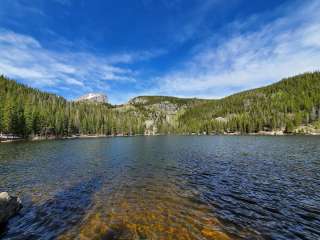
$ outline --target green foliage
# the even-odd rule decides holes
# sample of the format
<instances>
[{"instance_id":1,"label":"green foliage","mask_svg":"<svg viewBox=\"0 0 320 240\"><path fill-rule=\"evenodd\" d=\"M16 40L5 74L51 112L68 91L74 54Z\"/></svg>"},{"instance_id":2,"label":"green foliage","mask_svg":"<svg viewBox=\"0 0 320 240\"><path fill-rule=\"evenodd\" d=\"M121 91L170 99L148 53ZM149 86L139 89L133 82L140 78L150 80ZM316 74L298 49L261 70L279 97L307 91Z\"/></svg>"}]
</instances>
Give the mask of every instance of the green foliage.
<instances>
[{"instance_id":1,"label":"green foliage","mask_svg":"<svg viewBox=\"0 0 320 240\"><path fill-rule=\"evenodd\" d=\"M108 135L119 134L142 134L145 129L145 120L152 119L156 121L156 127L160 133L213 133L234 132L249 133L262 131L283 130L289 133L293 132L296 127L301 125L314 124L315 127L320 128L320 72L308 73L285 79L269 86L243 92L218 100L185 99L162 96L150 96L138 97L141 101L133 102L128 106L113 106L109 104L100 104L84 102L68 102L63 98L52 94L48 94L15 82L0 75L0 132L14 134L26 137L32 135L47 135L66 136L76 134L104 134ZM152 107L164 103L169 103L177 107L178 111L174 118L173 123L167 121L166 110L160 110Z\"/></svg>"},{"instance_id":2,"label":"green foliage","mask_svg":"<svg viewBox=\"0 0 320 240\"><path fill-rule=\"evenodd\" d=\"M314 123L314 127L318 130L320 129L320 120L319 120Z\"/></svg>"},{"instance_id":3,"label":"green foliage","mask_svg":"<svg viewBox=\"0 0 320 240\"><path fill-rule=\"evenodd\" d=\"M135 103L135 105L150 105L159 103L164 102L169 102L173 104L176 104L177 106L192 105L199 103L207 102L207 100L195 98L181 98L166 96L141 96L133 98L132 101L136 100L134 99L139 99L145 101L144 103Z\"/></svg>"},{"instance_id":4,"label":"green foliage","mask_svg":"<svg viewBox=\"0 0 320 240\"><path fill-rule=\"evenodd\" d=\"M289 120L286 124L285 131L285 133L293 133L294 129L294 125L292 121Z\"/></svg>"},{"instance_id":5,"label":"green foliage","mask_svg":"<svg viewBox=\"0 0 320 240\"><path fill-rule=\"evenodd\" d=\"M66 136L74 134L115 134L119 133L124 134L132 134L143 133L144 123L142 116L136 115L132 112L128 111L120 114L116 111L108 104L101 104L68 102L65 99L52 94L48 94L32 88L17 83L0 75L0 132L13 134L25 137L32 135L51 136L49 135L62 136Z\"/></svg>"},{"instance_id":6,"label":"green foliage","mask_svg":"<svg viewBox=\"0 0 320 240\"><path fill-rule=\"evenodd\" d=\"M220 100L215 100L202 103L188 109L179 119L180 128L178 130L181 132L201 132L205 129L209 132L229 132L238 131L244 133L268 130L285 129L287 126L290 131L297 126L304 124L308 124L320 118L320 72L308 73L285 79L279 82L266 87L260 88L239 93ZM222 117L227 121L221 122L216 120Z\"/></svg>"}]
</instances>

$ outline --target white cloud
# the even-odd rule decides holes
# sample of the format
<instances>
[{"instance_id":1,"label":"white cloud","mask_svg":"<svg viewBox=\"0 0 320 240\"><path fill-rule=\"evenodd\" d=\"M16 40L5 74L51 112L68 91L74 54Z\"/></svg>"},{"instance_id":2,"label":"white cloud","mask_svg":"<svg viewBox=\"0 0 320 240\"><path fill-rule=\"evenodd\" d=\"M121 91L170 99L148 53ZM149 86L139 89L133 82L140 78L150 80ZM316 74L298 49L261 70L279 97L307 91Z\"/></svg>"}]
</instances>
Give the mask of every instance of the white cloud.
<instances>
[{"instance_id":1,"label":"white cloud","mask_svg":"<svg viewBox=\"0 0 320 240\"><path fill-rule=\"evenodd\" d=\"M153 49L155 50L147 51L132 52L126 53L120 53L112 55L108 57L108 62L113 63L120 63L118 62L125 63L130 63L138 61L142 61L152 59L157 57L166 53L166 50L162 49Z\"/></svg>"},{"instance_id":2,"label":"white cloud","mask_svg":"<svg viewBox=\"0 0 320 240\"><path fill-rule=\"evenodd\" d=\"M39 87L59 93L59 90L68 91L74 96L90 91L104 91L109 90L108 95L117 102L124 102L130 97L138 95L173 95L183 97L195 97L212 98L221 97L237 91L265 85L277 81L282 78L308 71L319 70L320 64L320 2L315 0L291 3L262 16L255 15L242 22L234 22L226 26L226 32L232 36L224 35L219 32L212 33L210 38L196 45L187 55L192 57L187 59L181 64L177 63L173 70L151 79L137 80L151 69L137 71L133 66L138 61L146 61L166 53L166 50L158 50L116 53L107 56L91 52L68 52L64 50L49 50L33 37L21 34L4 29L0 30L0 73L25 82L35 87ZM202 35L201 30L210 30L203 27L208 13L208 9L212 9L212 4L220 1L205 1L202 7L189 14L190 23L182 24L181 29L175 29L172 38L181 43L191 39L200 39L210 33ZM127 86L125 92L119 87L115 89L111 87L114 82L121 84L134 84L134 90ZM262 26L260 19L273 19L277 14L278 18ZM71 47L73 42L69 42L63 47ZM68 3L68 0L55 0L62 3ZM271 13L270 18L264 16Z\"/></svg>"},{"instance_id":3,"label":"white cloud","mask_svg":"<svg viewBox=\"0 0 320 240\"><path fill-rule=\"evenodd\" d=\"M320 70L320 14L320 5L319 1L310 1L303 5L288 7L282 9L285 15L279 18L255 31L240 32L237 28L233 28L233 36L226 39L220 40L219 44L213 44L215 35L214 34L210 40L200 44L194 48L192 57L185 62L182 66L172 71L157 79L159 87L154 89L157 94L161 94L192 97L195 96L224 96L233 92L268 84L279 80L282 78L308 71ZM240 25L245 26L246 22Z\"/></svg>"},{"instance_id":4,"label":"white cloud","mask_svg":"<svg viewBox=\"0 0 320 240\"><path fill-rule=\"evenodd\" d=\"M76 79L69 77L71 78L67 77L64 79L67 84L73 85L77 86L84 87L84 83Z\"/></svg>"},{"instance_id":5,"label":"white cloud","mask_svg":"<svg viewBox=\"0 0 320 240\"><path fill-rule=\"evenodd\" d=\"M78 52L54 51L46 49L35 39L29 36L20 34L10 31L4 29L0 29L0 73L12 78L20 80L34 87L49 88L54 91L62 86L66 89L76 87L81 88L83 92L93 90L105 91L109 87L107 82L113 81L134 82L137 72L130 69L127 64L152 58L162 53L159 51L150 52L144 51L140 52L128 53L106 56L94 54L89 52ZM120 66L125 63L127 67Z\"/></svg>"}]
</instances>

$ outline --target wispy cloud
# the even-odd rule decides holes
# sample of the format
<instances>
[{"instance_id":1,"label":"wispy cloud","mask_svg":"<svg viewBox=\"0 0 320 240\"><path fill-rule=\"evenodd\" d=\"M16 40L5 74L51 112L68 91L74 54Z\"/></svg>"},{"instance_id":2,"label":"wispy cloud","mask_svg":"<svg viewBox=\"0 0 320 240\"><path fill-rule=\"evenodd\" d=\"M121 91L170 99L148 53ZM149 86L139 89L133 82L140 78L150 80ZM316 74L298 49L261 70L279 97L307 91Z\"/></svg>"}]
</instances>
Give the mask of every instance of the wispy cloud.
<instances>
[{"instance_id":1,"label":"wispy cloud","mask_svg":"<svg viewBox=\"0 0 320 240\"><path fill-rule=\"evenodd\" d=\"M144 50L136 52L120 53L114 54L109 56L108 58L108 62L113 63L120 63L118 62L125 63L133 63L133 62L149 60L165 54L168 52L164 49L154 49L152 50Z\"/></svg>"},{"instance_id":2,"label":"wispy cloud","mask_svg":"<svg viewBox=\"0 0 320 240\"><path fill-rule=\"evenodd\" d=\"M208 40L199 44L193 49L192 57L188 59L179 67L154 80L158 81L158 87L151 91L157 94L162 94L182 96L215 97L221 97L234 92L271 83L285 77L308 71L312 71L320 69L320 16L318 13L320 10L320 5L319 1L309 1L289 6L282 6L278 11L283 13L278 18L254 31L239 29L239 25L245 26L251 23L247 22L231 24L233 33L231 37L220 39L217 43L215 34Z\"/></svg>"},{"instance_id":3,"label":"wispy cloud","mask_svg":"<svg viewBox=\"0 0 320 240\"><path fill-rule=\"evenodd\" d=\"M66 90L68 88L73 90L70 97L86 91L106 91L109 87L109 81L135 82L138 72L129 68L128 64L149 59L154 57L162 53L159 51L147 51L115 54L107 56L99 55L88 52L78 52L54 51L46 49L35 39L29 36L2 29L0 32L0 73L22 81L30 85L54 91L62 87Z\"/></svg>"},{"instance_id":4,"label":"wispy cloud","mask_svg":"<svg viewBox=\"0 0 320 240\"><path fill-rule=\"evenodd\" d=\"M1 24L0 33L0 73L33 86L71 98L89 91L107 92L113 102L121 103L136 95L171 95L183 97L194 97L213 98L222 97L238 91L269 84L288 76L320 69L320 2L316 0L304 1L290 1L276 9L237 20L221 27L211 29L210 20L214 9L224 2L219 0L206 0L185 11L181 4L184 1L176 0L172 1L162 0L163 4L174 14L168 14L174 19L165 26L170 34L163 34L163 41L171 44L153 44L166 49L157 49L134 51L133 45L115 49L129 49L120 53L111 47L93 46L94 42L82 45L74 42L66 35L62 35L45 25L42 32L34 35L21 34L24 28L18 34L19 28L10 28L11 25ZM3 6L0 10L0 20L9 19L7 13L13 10L20 18L11 18L20 24L23 17L30 15L39 17L46 8L40 8L37 4L21 7L22 1L14 1L5 0ZM72 1L67 0L54 0L60 4L68 6ZM144 0L151 9L153 0ZM111 51L108 55L100 53ZM154 61L158 56L165 56ZM43 37L41 33L51 37ZM142 43L145 40L140 35Z\"/></svg>"}]
</instances>

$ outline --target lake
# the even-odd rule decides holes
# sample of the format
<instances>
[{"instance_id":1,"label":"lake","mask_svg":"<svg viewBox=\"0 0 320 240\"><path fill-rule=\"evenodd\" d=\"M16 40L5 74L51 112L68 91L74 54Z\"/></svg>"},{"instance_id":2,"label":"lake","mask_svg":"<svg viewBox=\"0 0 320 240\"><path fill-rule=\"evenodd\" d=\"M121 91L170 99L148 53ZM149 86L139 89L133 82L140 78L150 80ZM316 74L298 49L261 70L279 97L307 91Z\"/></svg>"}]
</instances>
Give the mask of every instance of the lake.
<instances>
[{"instance_id":1,"label":"lake","mask_svg":"<svg viewBox=\"0 0 320 240\"><path fill-rule=\"evenodd\" d=\"M146 137L133 137L65 140L0 144L0 191L7 191L22 198L24 207L20 214L11 220L0 236L5 239L194 239L320 239L320 137L306 136L267 137L259 136L168 136Z\"/></svg>"}]
</instances>

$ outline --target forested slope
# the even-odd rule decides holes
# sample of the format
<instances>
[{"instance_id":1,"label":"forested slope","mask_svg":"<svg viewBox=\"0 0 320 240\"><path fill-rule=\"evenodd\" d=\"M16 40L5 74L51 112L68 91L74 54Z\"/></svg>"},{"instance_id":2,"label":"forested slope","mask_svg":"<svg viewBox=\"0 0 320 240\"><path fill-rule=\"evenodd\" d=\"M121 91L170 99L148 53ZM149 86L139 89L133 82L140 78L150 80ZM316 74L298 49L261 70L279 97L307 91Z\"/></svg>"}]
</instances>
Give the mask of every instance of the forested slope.
<instances>
[{"instance_id":1,"label":"forested slope","mask_svg":"<svg viewBox=\"0 0 320 240\"><path fill-rule=\"evenodd\" d=\"M145 96L134 98L127 104L119 106L85 102L70 102L61 97L51 94L45 93L0 76L0 133L13 134L24 137L31 136L68 136L76 134L96 134L109 135L122 134L127 135L149 133L147 134L166 133L217 133L232 132L251 133L263 131L281 130L289 133L299 126L311 124L315 127L319 126L320 112L320 72L308 73L285 79L269 86L243 92L218 100L184 99L174 97L158 96Z\"/></svg>"},{"instance_id":2,"label":"forested slope","mask_svg":"<svg viewBox=\"0 0 320 240\"><path fill-rule=\"evenodd\" d=\"M0 79L0 132L14 134L21 136L38 135L48 135L65 136L73 134L115 134L124 132L132 134L143 133L144 122L140 117L129 111L120 113L106 104L98 104L82 102L67 102L64 98L51 94L44 93L36 89L30 88L1 76Z\"/></svg>"},{"instance_id":3,"label":"forested slope","mask_svg":"<svg viewBox=\"0 0 320 240\"><path fill-rule=\"evenodd\" d=\"M255 132L266 130L284 129L288 132L292 132L295 127L305 124L316 123L320 117L320 72L308 73L285 79L277 83L264 87L247 91L232 95L223 99L204 103L188 109L179 119L179 130L189 132L200 132L204 131L209 132L220 132L224 131L229 132L239 131L244 133Z\"/></svg>"}]
</instances>

